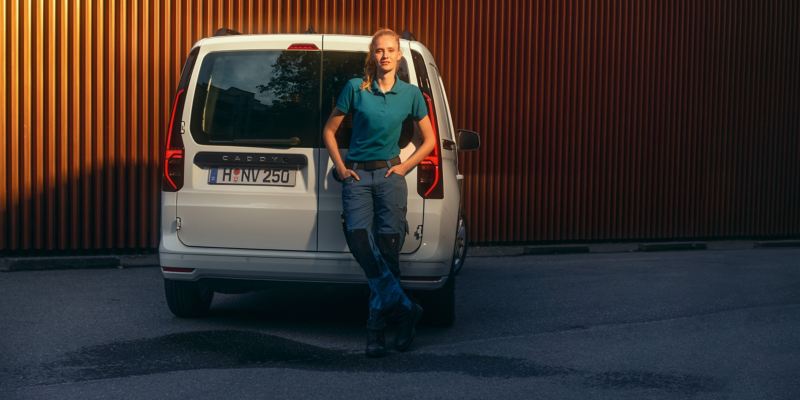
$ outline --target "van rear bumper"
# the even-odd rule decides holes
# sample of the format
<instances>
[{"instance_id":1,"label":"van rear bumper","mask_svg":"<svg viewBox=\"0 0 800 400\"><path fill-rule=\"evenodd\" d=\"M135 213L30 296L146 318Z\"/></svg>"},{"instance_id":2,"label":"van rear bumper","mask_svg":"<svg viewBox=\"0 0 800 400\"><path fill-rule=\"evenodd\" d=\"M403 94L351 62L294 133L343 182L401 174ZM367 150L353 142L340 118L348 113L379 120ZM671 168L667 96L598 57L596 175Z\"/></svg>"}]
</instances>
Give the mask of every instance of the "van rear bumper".
<instances>
[{"instance_id":1,"label":"van rear bumper","mask_svg":"<svg viewBox=\"0 0 800 400\"><path fill-rule=\"evenodd\" d=\"M294 251L288 252L275 251L263 252L269 254L254 254L244 250L239 252L251 254L232 255L232 249L226 249L226 254L212 254L217 249L208 249L208 252L184 253L174 253L166 251L163 247L158 251L163 276L168 279L192 281L211 279L225 279L285 282L354 283L366 283L364 273L349 253L299 252ZM404 260L401 256L401 283L404 288L419 290L434 290L444 286L449 275L450 262L422 262L411 260ZM191 268L192 272L165 272L162 267Z\"/></svg>"}]
</instances>

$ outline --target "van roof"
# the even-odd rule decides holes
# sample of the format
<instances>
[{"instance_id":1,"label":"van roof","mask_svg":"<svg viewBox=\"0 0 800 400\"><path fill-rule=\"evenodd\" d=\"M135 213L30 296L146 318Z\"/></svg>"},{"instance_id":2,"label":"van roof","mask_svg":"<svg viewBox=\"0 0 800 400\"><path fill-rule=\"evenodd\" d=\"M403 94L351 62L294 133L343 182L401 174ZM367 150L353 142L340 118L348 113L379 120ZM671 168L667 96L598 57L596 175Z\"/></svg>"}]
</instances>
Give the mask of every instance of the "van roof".
<instances>
[{"instance_id":1,"label":"van roof","mask_svg":"<svg viewBox=\"0 0 800 400\"><path fill-rule=\"evenodd\" d=\"M194 46L230 44L255 43L266 41L278 40L282 41L287 40L295 40L302 43L303 38L336 38L338 42L345 41L350 41L355 44L363 44L367 45L371 39L371 36L361 35L325 34L311 33L313 34L303 33L296 34L235 34L209 37L198 40ZM414 41L400 38L401 46L405 47Z\"/></svg>"}]
</instances>

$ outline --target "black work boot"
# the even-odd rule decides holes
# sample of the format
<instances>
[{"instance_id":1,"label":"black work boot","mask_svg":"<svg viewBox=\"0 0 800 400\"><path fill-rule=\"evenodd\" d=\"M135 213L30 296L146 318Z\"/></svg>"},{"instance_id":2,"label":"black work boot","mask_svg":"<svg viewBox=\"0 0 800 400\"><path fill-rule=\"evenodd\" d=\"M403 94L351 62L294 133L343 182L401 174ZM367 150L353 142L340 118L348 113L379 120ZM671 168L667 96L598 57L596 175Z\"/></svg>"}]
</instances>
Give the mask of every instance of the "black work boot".
<instances>
[{"instance_id":1,"label":"black work boot","mask_svg":"<svg viewBox=\"0 0 800 400\"><path fill-rule=\"evenodd\" d=\"M365 353L367 357L384 357L387 353L385 342L384 330L367 329L367 343Z\"/></svg>"},{"instance_id":2,"label":"black work boot","mask_svg":"<svg viewBox=\"0 0 800 400\"><path fill-rule=\"evenodd\" d=\"M415 328L423 313L423 308L417 304L412 304L412 307L409 311L405 312L399 323L395 346L398 351L404 351L408 350L413 342L415 335Z\"/></svg>"}]
</instances>

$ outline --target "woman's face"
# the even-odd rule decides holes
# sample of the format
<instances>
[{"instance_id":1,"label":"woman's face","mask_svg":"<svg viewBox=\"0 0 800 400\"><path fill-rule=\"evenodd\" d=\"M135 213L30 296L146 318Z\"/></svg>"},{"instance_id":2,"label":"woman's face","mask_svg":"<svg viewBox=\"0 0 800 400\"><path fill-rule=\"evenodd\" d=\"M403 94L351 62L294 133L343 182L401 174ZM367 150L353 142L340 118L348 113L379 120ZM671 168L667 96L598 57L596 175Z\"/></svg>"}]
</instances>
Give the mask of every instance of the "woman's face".
<instances>
[{"instance_id":1,"label":"woman's face","mask_svg":"<svg viewBox=\"0 0 800 400\"><path fill-rule=\"evenodd\" d=\"M373 54L378 70L384 73L390 72L396 68L402 56L396 38L390 35L382 35L375 39L375 49Z\"/></svg>"}]
</instances>

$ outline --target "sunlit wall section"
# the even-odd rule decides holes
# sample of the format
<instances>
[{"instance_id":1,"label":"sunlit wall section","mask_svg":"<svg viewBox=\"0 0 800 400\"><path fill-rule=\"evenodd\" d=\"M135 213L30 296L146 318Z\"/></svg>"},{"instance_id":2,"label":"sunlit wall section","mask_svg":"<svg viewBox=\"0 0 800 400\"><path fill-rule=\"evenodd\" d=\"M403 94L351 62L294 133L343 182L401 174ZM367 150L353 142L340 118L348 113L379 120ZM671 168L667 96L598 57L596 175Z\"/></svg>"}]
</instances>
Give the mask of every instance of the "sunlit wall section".
<instances>
[{"instance_id":1,"label":"sunlit wall section","mask_svg":"<svg viewBox=\"0 0 800 400\"><path fill-rule=\"evenodd\" d=\"M481 151L462 155L467 216L473 242L501 243L702 238L779 238L800 236L800 79L800 3L790 0L604 0L263 1L153 0L5 0L0 7L0 249L4 253L58 253L153 250L158 244L159 163L168 114L181 66L193 42L224 26L246 33L295 33L308 31L368 35L380 27L409 30L432 50L443 74L456 126L480 131L483 141Z\"/></svg>"}]
</instances>

